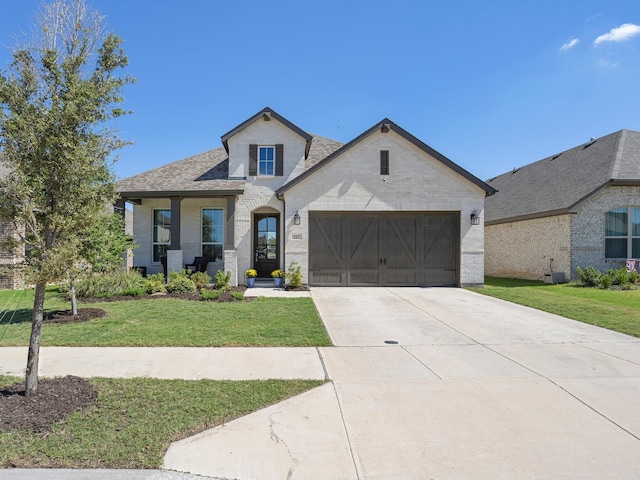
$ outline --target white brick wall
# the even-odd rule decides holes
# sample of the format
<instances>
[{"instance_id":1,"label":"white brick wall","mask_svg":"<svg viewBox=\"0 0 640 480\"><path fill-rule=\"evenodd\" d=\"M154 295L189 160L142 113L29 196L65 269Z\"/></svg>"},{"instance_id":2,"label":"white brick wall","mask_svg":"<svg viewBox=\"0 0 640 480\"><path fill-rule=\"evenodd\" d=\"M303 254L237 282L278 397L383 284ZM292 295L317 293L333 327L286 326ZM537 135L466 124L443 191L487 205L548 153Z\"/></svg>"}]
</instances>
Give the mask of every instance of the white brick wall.
<instances>
[{"instance_id":1,"label":"white brick wall","mask_svg":"<svg viewBox=\"0 0 640 480\"><path fill-rule=\"evenodd\" d=\"M283 236L280 240L281 268L286 269L294 259L302 266L303 281L308 281L308 211L431 211L460 212L460 280L462 285L482 284L484 275L484 240L483 231L484 191L395 133L374 133L307 179L286 192L286 204L273 193L277 188L303 172L305 140L272 118L270 122L258 120L229 139L230 159L230 177L244 177L248 172L249 144L284 144L284 177L248 177L244 194L238 198L235 208L235 252L225 251L225 259L234 261L226 267L242 283L244 270L253 267L252 228L254 213L280 212ZM134 237L139 247L134 253L134 266L147 266L149 273L162 271L161 265L151 263L153 208L170 208L170 199L144 199L142 205L134 207ZM183 199L181 206L181 244L186 262L200 254L200 209L205 208L227 208L225 199ZM390 176L379 176L379 150L390 150ZM480 215L481 225L470 226L470 215L475 209ZM208 271L212 277L221 265L209 265ZM298 211L302 224L295 226L292 219ZM293 235L302 235L300 240L291 239Z\"/></svg>"},{"instance_id":2,"label":"white brick wall","mask_svg":"<svg viewBox=\"0 0 640 480\"><path fill-rule=\"evenodd\" d=\"M545 273L549 272L551 264L554 271L564 272L565 278L570 278L571 267L569 246L570 242L571 214L486 226L485 231L485 266L486 274L492 276L543 280ZM552 258L554 263L550 264Z\"/></svg>"},{"instance_id":3,"label":"white brick wall","mask_svg":"<svg viewBox=\"0 0 640 480\"><path fill-rule=\"evenodd\" d=\"M285 227L287 242L285 253L287 267L293 259L302 265L303 281L308 281L308 215L310 211L435 211L461 212L460 239L461 252L460 263L460 280L462 285L484 284L484 244L483 231L484 191L395 133L391 131L387 133L374 133L319 170L314 175L294 186L285 193L286 206ZM380 176L380 150L390 150L390 176ZM480 216L481 225L470 226L470 215L476 209ZM294 225L293 218L297 211L302 219L299 226ZM290 240L293 235L302 235L302 240Z\"/></svg>"}]
</instances>

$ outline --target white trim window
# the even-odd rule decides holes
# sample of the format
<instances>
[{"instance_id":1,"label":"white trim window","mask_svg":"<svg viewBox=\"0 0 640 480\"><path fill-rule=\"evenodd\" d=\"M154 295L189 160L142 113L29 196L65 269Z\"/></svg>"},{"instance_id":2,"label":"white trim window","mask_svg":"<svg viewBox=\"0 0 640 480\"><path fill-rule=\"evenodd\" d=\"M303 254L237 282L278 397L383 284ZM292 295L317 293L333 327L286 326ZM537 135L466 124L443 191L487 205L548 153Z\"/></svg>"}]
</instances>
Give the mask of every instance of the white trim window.
<instances>
[{"instance_id":1,"label":"white trim window","mask_svg":"<svg viewBox=\"0 0 640 480\"><path fill-rule=\"evenodd\" d=\"M202 218L201 222L202 228L201 232L202 246L202 256L206 258L211 262L218 262L223 261L224 247L224 210L220 208L202 208Z\"/></svg>"},{"instance_id":2,"label":"white trim window","mask_svg":"<svg viewBox=\"0 0 640 480\"><path fill-rule=\"evenodd\" d=\"M610 211L605 214L605 258L610 259L615 259L640 258L640 207L622 207Z\"/></svg>"},{"instance_id":3,"label":"white trim window","mask_svg":"<svg viewBox=\"0 0 640 480\"><path fill-rule=\"evenodd\" d=\"M275 146L258 146L258 174L261 176L275 176Z\"/></svg>"},{"instance_id":4,"label":"white trim window","mask_svg":"<svg viewBox=\"0 0 640 480\"><path fill-rule=\"evenodd\" d=\"M153 228L152 251L152 263L161 263L161 257L166 256L166 251L171 241L171 209L153 209Z\"/></svg>"}]
</instances>

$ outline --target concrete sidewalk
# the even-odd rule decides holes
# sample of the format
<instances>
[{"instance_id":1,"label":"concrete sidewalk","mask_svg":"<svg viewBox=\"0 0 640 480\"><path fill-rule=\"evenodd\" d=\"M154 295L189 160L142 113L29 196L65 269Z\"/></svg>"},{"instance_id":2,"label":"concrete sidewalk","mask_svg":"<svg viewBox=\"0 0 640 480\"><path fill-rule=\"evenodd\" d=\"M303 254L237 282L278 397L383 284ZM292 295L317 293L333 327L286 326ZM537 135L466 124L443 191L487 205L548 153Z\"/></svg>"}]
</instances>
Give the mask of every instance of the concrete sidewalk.
<instances>
[{"instance_id":1,"label":"concrete sidewalk","mask_svg":"<svg viewBox=\"0 0 640 480\"><path fill-rule=\"evenodd\" d=\"M325 373L318 349L311 347L292 348L276 347L252 348L176 347L41 347L39 375L45 377L72 375L83 377L104 377L121 378L144 377L171 379L257 380L270 379L325 379ZM25 371L28 347L0 347L0 375L23 376Z\"/></svg>"}]
</instances>

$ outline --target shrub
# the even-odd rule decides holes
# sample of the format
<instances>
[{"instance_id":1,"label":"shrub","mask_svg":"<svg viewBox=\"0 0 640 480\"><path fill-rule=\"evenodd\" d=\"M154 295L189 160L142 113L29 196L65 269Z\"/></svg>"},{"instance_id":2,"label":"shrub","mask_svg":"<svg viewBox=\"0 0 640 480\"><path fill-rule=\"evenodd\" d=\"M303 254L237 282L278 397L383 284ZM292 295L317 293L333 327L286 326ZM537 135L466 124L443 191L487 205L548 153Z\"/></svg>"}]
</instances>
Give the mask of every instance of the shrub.
<instances>
[{"instance_id":1,"label":"shrub","mask_svg":"<svg viewBox=\"0 0 640 480\"><path fill-rule=\"evenodd\" d=\"M215 288L222 291L225 291L230 289L231 272L225 272L221 270L217 270L215 277Z\"/></svg>"},{"instance_id":2,"label":"shrub","mask_svg":"<svg viewBox=\"0 0 640 480\"><path fill-rule=\"evenodd\" d=\"M195 284L198 289L203 289L211 283L211 277L205 272L193 272L190 277Z\"/></svg>"},{"instance_id":3,"label":"shrub","mask_svg":"<svg viewBox=\"0 0 640 480\"><path fill-rule=\"evenodd\" d=\"M157 274L148 275L145 282L146 289L146 293L152 294L155 293L165 293L166 291L165 278L163 273L155 273Z\"/></svg>"},{"instance_id":4,"label":"shrub","mask_svg":"<svg viewBox=\"0 0 640 480\"><path fill-rule=\"evenodd\" d=\"M629 283L633 284L637 284L640 279L640 275L637 271L633 270L628 273L628 279Z\"/></svg>"},{"instance_id":5,"label":"shrub","mask_svg":"<svg viewBox=\"0 0 640 480\"><path fill-rule=\"evenodd\" d=\"M603 289L609 289L611 286L613 282L613 276L609 273L607 273L600 276L600 287Z\"/></svg>"},{"instance_id":6,"label":"shrub","mask_svg":"<svg viewBox=\"0 0 640 480\"><path fill-rule=\"evenodd\" d=\"M93 297L106 298L110 298L116 296L139 296L144 294L146 290L145 279L141 276L139 272L133 270L129 272L115 272L99 274L94 274L76 282L76 295L80 298L89 298Z\"/></svg>"},{"instance_id":7,"label":"shrub","mask_svg":"<svg viewBox=\"0 0 640 480\"><path fill-rule=\"evenodd\" d=\"M192 293L197 290L196 285L189 277L189 273L185 270L180 272L174 271L169 273L169 281L166 287L167 291L173 293Z\"/></svg>"},{"instance_id":8,"label":"shrub","mask_svg":"<svg viewBox=\"0 0 640 480\"><path fill-rule=\"evenodd\" d=\"M597 287L600 283L600 279L602 275L600 271L594 267L588 266L583 269L579 267L576 268L576 271L580 279L581 285L588 287Z\"/></svg>"},{"instance_id":9,"label":"shrub","mask_svg":"<svg viewBox=\"0 0 640 480\"><path fill-rule=\"evenodd\" d=\"M301 267L295 260L290 263L286 277L291 287L298 287L302 286L302 280Z\"/></svg>"},{"instance_id":10,"label":"shrub","mask_svg":"<svg viewBox=\"0 0 640 480\"><path fill-rule=\"evenodd\" d=\"M231 292L231 295L234 300L236 300L240 301L244 300L244 293L239 291L233 291L235 292Z\"/></svg>"},{"instance_id":11,"label":"shrub","mask_svg":"<svg viewBox=\"0 0 640 480\"><path fill-rule=\"evenodd\" d=\"M621 287L627 283L629 279L628 273L626 267L627 266L623 266L619 268L610 272L612 276L615 283Z\"/></svg>"},{"instance_id":12,"label":"shrub","mask_svg":"<svg viewBox=\"0 0 640 480\"><path fill-rule=\"evenodd\" d=\"M222 291L218 290L212 290L204 289L200 291L201 299L201 300L206 301L215 301L219 299L222 293Z\"/></svg>"}]
</instances>

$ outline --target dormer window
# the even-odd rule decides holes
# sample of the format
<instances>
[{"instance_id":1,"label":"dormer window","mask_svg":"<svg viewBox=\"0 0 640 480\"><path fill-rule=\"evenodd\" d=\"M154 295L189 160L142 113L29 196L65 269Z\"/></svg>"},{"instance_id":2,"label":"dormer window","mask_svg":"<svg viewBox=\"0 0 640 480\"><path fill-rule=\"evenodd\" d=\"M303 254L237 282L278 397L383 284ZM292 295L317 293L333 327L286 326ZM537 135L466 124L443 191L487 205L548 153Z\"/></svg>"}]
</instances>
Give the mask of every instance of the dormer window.
<instances>
[{"instance_id":1,"label":"dormer window","mask_svg":"<svg viewBox=\"0 0 640 480\"><path fill-rule=\"evenodd\" d=\"M258 146L258 174L261 176L274 176L275 166L275 146Z\"/></svg>"},{"instance_id":2,"label":"dormer window","mask_svg":"<svg viewBox=\"0 0 640 480\"><path fill-rule=\"evenodd\" d=\"M262 176L268 177L271 176L283 176L283 157L284 148L283 144L279 144L268 146L254 144L250 144L249 149L249 176L253 177Z\"/></svg>"}]
</instances>

